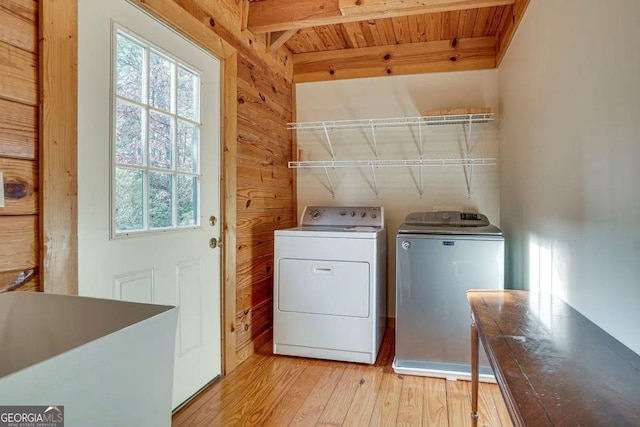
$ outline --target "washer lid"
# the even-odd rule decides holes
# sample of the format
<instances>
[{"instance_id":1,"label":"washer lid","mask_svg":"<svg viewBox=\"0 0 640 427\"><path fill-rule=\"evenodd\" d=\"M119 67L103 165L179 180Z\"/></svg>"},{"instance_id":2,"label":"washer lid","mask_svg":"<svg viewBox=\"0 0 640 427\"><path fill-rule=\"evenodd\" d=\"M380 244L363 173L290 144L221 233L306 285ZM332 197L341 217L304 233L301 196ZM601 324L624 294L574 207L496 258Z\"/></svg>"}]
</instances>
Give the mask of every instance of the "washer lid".
<instances>
[{"instance_id":1,"label":"washer lid","mask_svg":"<svg viewBox=\"0 0 640 427\"><path fill-rule=\"evenodd\" d=\"M462 235L502 235L501 231L498 227L491 225L488 219L485 215L477 213L468 213L456 211L440 211L436 212L414 212L407 215L398 232L401 234L439 234Z\"/></svg>"},{"instance_id":2,"label":"washer lid","mask_svg":"<svg viewBox=\"0 0 640 427\"><path fill-rule=\"evenodd\" d=\"M476 226L474 227L440 225L419 225L403 223L398 230L398 234L435 234L458 235L475 235L498 236L502 236L501 230L497 227L493 225L489 225L481 227Z\"/></svg>"}]
</instances>

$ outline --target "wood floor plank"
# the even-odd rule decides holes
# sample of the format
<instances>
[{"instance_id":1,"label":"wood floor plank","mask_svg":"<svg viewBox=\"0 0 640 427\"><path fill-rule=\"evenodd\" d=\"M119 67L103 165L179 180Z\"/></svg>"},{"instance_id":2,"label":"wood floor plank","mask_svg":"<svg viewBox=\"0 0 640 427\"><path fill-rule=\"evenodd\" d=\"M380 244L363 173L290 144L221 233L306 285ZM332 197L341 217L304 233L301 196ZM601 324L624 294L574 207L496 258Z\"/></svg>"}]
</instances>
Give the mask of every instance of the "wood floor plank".
<instances>
[{"instance_id":1,"label":"wood floor plank","mask_svg":"<svg viewBox=\"0 0 640 427\"><path fill-rule=\"evenodd\" d=\"M478 426L483 427L491 427L502 426L502 423L499 417L498 410L490 391L491 385L484 383L479 383L479 395L478 404L479 402L478 411L479 411Z\"/></svg>"},{"instance_id":2,"label":"wood floor plank","mask_svg":"<svg viewBox=\"0 0 640 427\"><path fill-rule=\"evenodd\" d=\"M234 415L246 409L245 405L250 405L259 393L261 389L272 387L284 375L285 371L291 367L284 359L273 359L273 361L269 361L261 370L251 377L251 380L246 382L242 388L230 393L220 393L212 398L208 404L199 411L196 412L186 425L221 425L220 420L221 417Z\"/></svg>"},{"instance_id":3,"label":"wood floor plank","mask_svg":"<svg viewBox=\"0 0 640 427\"><path fill-rule=\"evenodd\" d=\"M354 364L345 367L345 371L325 407L316 426L339 426L343 425L344 420L355 396L356 391L360 385L364 371L364 366Z\"/></svg>"},{"instance_id":4,"label":"wood floor plank","mask_svg":"<svg viewBox=\"0 0 640 427\"><path fill-rule=\"evenodd\" d=\"M396 422L395 426L419 426L423 425L423 395L424 391L423 382L423 378L412 376L403 376L402 386L398 411Z\"/></svg>"},{"instance_id":5,"label":"wood floor plank","mask_svg":"<svg viewBox=\"0 0 640 427\"><path fill-rule=\"evenodd\" d=\"M193 420L199 412L204 411L219 410L219 403L214 400L221 394L234 394L245 388L249 384L254 381L259 372L263 370L265 366L271 359L261 355L257 355L252 361L253 363L242 364L227 377L213 384L201 393L201 395L194 399L174 414L172 425L192 425Z\"/></svg>"},{"instance_id":6,"label":"wood floor plank","mask_svg":"<svg viewBox=\"0 0 640 427\"><path fill-rule=\"evenodd\" d=\"M326 406L338 383L342 377L345 371L345 365L337 365L333 368L330 368L329 372L313 389L303 404L297 412L289 426L314 426L322 414Z\"/></svg>"},{"instance_id":7,"label":"wood floor plank","mask_svg":"<svg viewBox=\"0 0 640 427\"><path fill-rule=\"evenodd\" d=\"M281 379L272 387L263 391L264 397L256 397L261 403L258 405L251 405L241 418L236 422L234 418L227 418L222 425L262 426L264 422L271 414L280 401L282 403L285 394L289 394L290 390L299 379L306 369L304 366L297 365L290 368Z\"/></svg>"},{"instance_id":8,"label":"wood floor plank","mask_svg":"<svg viewBox=\"0 0 640 427\"><path fill-rule=\"evenodd\" d=\"M307 365L299 379L290 388L278 403L264 423L264 427L278 427L289 424L294 418L297 412L311 392L313 388L317 385L321 378L329 372L331 368L320 366Z\"/></svg>"},{"instance_id":9,"label":"wood floor plank","mask_svg":"<svg viewBox=\"0 0 640 427\"><path fill-rule=\"evenodd\" d=\"M402 381L401 377L391 371L384 373L381 386L371 415L370 424L373 427L377 427L393 425L397 417L401 386L402 388Z\"/></svg>"},{"instance_id":10,"label":"wood floor plank","mask_svg":"<svg viewBox=\"0 0 640 427\"><path fill-rule=\"evenodd\" d=\"M232 397L233 403L229 405L225 405L228 410L218 412L210 421L208 425L219 426L225 426L238 425L240 421L247 415L261 410L264 399L266 399L274 388L279 392L282 387L288 386L290 380L298 375L301 371L301 367L288 363L285 359L275 362L272 370L266 373L263 377L251 384L244 390L242 395ZM251 425L248 421L245 425Z\"/></svg>"},{"instance_id":11,"label":"wood floor plank","mask_svg":"<svg viewBox=\"0 0 640 427\"><path fill-rule=\"evenodd\" d=\"M450 426L462 427L471 426L471 416L470 384L466 381L446 381L447 400L448 418Z\"/></svg>"},{"instance_id":12,"label":"wood floor plank","mask_svg":"<svg viewBox=\"0 0 640 427\"><path fill-rule=\"evenodd\" d=\"M394 353L394 330L388 329L376 365L371 365L272 355L269 341L226 377L214 383L173 416L173 427L205 427L221 425L302 426L328 425L335 426L385 426L405 425L435 427L457 427L470 425L470 384L466 382L394 374L391 365ZM495 426L512 427L497 385L482 383L480 387L479 402L480 426Z\"/></svg>"},{"instance_id":13,"label":"wood floor plank","mask_svg":"<svg viewBox=\"0 0 640 427\"><path fill-rule=\"evenodd\" d=\"M446 384L446 380L435 378L424 378L424 397L423 420L425 426L434 427L447 427L449 424L447 406Z\"/></svg>"},{"instance_id":14,"label":"wood floor plank","mask_svg":"<svg viewBox=\"0 0 640 427\"><path fill-rule=\"evenodd\" d=\"M360 383L343 424L346 426L361 426L365 427L370 425L370 422L376 400L376 396L381 385L383 376L383 369L367 369L364 372Z\"/></svg>"},{"instance_id":15,"label":"wood floor plank","mask_svg":"<svg viewBox=\"0 0 640 427\"><path fill-rule=\"evenodd\" d=\"M494 401L499 419L503 427L512 427L513 425L507 411L505 402L499 389L497 385L486 385L480 388L480 393L484 393L489 392Z\"/></svg>"}]
</instances>

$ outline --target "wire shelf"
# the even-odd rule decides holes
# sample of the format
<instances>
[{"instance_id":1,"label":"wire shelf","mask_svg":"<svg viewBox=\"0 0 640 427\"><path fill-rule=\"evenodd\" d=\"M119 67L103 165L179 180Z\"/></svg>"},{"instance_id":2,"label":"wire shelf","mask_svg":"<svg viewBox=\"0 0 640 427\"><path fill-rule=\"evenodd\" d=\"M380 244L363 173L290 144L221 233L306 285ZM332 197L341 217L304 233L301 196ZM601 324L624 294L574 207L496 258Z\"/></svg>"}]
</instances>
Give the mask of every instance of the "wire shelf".
<instances>
[{"instance_id":1,"label":"wire shelf","mask_svg":"<svg viewBox=\"0 0 640 427\"><path fill-rule=\"evenodd\" d=\"M477 114L443 115L435 116L429 116L390 118L362 119L354 120L325 121L307 122L298 122L288 123L288 129L301 131L312 130L347 130L368 128L386 128L441 125L486 123L494 120L494 113L479 113Z\"/></svg>"}]
</instances>

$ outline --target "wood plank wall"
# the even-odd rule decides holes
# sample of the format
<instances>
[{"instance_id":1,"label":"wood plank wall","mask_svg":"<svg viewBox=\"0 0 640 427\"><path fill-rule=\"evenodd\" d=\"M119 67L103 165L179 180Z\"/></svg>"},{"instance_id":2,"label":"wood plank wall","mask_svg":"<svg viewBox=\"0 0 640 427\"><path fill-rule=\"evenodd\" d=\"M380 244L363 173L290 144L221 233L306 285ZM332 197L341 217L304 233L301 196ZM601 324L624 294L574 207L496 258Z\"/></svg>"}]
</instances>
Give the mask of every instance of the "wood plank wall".
<instances>
[{"instance_id":1,"label":"wood plank wall","mask_svg":"<svg viewBox=\"0 0 640 427\"><path fill-rule=\"evenodd\" d=\"M236 333L237 363L241 363L271 338L274 246L274 230L295 226L294 211L295 207L292 170L288 169L287 163L292 160L292 135L286 124L292 120L292 83L242 54L238 55L238 115L237 210Z\"/></svg>"},{"instance_id":2,"label":"wood plank wall","mask_svg":"<svg viewBox=\"0 0 640 427\"><path fill-rule=\"evenodd\" d=\"M16 289L35 291L40 290L38 273L39 257L38 131L38 2L33 0L0 0L0 170L4 175L4 208L0 208L0 292Z\"/></svg>"}]
</instances>

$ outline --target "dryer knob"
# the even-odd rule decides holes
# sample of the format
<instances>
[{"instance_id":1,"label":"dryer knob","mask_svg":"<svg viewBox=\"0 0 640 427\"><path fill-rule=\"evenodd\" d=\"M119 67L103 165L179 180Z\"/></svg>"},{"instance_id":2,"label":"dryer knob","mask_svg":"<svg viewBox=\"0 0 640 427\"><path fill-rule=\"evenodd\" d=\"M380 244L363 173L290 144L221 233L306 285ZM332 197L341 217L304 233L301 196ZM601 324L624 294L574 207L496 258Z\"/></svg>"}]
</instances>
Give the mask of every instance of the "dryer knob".
<instances>
[{"instance_id":1,"label":"dryer knob","mask_svg":"<svg viewBox=\"0 0 640 427\"><path fill-rule=\"evenodd\" d=\"M309 212L312 219L313 220L318 220L321 216L321 214L319 210L313 210Z\"/></svg>"},{"instance_id":2,"label":"dryer knob","mask_svg":"<svg viewBox=\"0 0 640 427\"><path fill-rule=\"evenodd\" d=\"M411 247L411 243L410 242L405 240L401 244L402 249L407 250Z\"/></svg>"}]
</instances>

